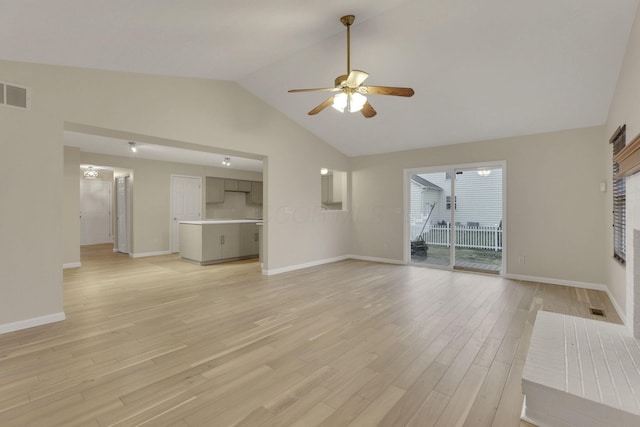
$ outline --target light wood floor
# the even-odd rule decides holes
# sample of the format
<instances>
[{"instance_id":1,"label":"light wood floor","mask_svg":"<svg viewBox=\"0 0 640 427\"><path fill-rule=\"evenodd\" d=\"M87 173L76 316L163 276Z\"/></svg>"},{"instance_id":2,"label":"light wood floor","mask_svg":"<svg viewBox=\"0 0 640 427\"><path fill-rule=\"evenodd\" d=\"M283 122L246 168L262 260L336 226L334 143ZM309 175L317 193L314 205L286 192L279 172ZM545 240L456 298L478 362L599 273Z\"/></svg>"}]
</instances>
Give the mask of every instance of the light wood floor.
<instances>
[{"instance_id":1,"label":"light wood floor","mask_svg":"<svg viewBox=\"0 0 640 427\"><path fill-rule=\"evenodd\" d=\"M66 321L0 336L0 425L5 426L317 426L518 426L521 406L520 378L537 309L589 317L589 305L605 309L608 321L620 322L606 295L601 292L506 280L498 277L355 261L346 261L270 277L261 276L256 261L202 267L183 262L176 256L133 259L111 252L111 246L83 247L81 268L64 271Z\"/></svg>"}]
</instances>

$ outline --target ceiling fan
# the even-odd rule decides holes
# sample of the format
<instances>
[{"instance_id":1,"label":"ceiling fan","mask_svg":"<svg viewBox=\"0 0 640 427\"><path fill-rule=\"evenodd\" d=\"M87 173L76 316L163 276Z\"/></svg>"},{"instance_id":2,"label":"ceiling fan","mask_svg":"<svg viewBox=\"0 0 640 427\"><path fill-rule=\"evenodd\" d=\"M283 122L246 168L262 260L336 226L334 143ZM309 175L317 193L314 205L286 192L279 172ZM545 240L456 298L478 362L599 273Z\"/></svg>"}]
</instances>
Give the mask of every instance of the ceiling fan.
<instances>
[{"instance_id":1,"label":"ceiling fan","mask_svg":"<svg viewBox=\"0 0 640 427\"><path fill-rule=\"evenodd\" d=\"M377 113L368 101L366 95L371 94L410 97L414 95L414 90L410 88L379 86L363 86L364 81L368 78L369 74L360 70L351 70L350 65L350 27L353 23L355 19L355 15L346 15L339 19L347 28L347 74L339 76L335 80L335 87L329 88L295 89L287 91L291 93L304 92L338 92L307 113L310 115L316 115L330 105L337 110L341 112L347 111L352 112L360 111L365 118L369 118L374 117Z\"/></svg>"}]
</instances>

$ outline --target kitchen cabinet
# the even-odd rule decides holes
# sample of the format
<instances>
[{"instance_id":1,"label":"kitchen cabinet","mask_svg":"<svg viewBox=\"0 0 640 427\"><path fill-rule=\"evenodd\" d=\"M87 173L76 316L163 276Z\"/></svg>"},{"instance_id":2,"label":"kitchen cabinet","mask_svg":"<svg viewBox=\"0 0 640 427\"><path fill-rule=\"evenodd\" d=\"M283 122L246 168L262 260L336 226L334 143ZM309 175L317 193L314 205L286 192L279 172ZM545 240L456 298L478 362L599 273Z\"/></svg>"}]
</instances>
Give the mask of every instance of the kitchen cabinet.
<instances>
[{"instance_id":1,"label":"kitchen cabinet","mask_svg":"<svg viewBox=\"0 0 640 427\"><path fill-rule=\"evenodd\" d=\"M221 178L207 177L206 180L206 203L220 203L224 202L225 180Z\"/></svg>"},{"instance_id":2,"label":"kitchen cabinet","mask_svg":"<svg viewBox=\"0 0 640 427\"><path fill-rule=\"evenodd\" d=\"M321 177L321 188L322 192L321 195L323 203L342 203L342 183L341 179L334 177L334 175L325 175Z\"/></svg>"},{"instance_id":3,"label":"kitchen cabinet","mask_svg":"<svg viewBox=\"0 0 640 427\"><path fill-rule=\"evenodd\" d=\"M245 224L240 224L240 246L239 250L242 257L247 256L253 256L258 255L259 251L258 243L259 239L258 230L258 226L254 223L249 223Z\"/></svg>"},{"instance_id":4,"label":"kitchen cabinet","mask_svg":"<svg viewBox=\"0 0 640 427\"><path fill-rule=\"evenodd\" d=\"M224 190L226 191L243 192L247 193L251 191L251 181L242 180L228 179L224 179Z\"/></svg>"},{"instance_id":5,"label":"kitchen cabinet","mask_svg":"<svg viewBox=\"0 0 640 427\"><path fill-rule=\"evenodd\" d=\"M202 261L216 261L231 258L236 258L240 256L239 233L239 224L220 224L202 227Z\"/></svg>"},{"instance_id":6,"label":"kitchen cabinet","mask_svg":"<svg viewBox=\"0 0 640 427\"><path fill-rule=\"evenodd\" d=\"M251 204L255 204L262 205L263 203L263 184L264 183L260 182L250 181L251 187L251 191L247 195L248 202Z\"/></svg>"},{"instance_id":7,"label":"kitchen cabinet","mask_svg":"<svg viewBox=\"0 0 640 427\"><path fill-rule=\"evenodd\" d=\"M224 182L224 190L227 191L237 191L238 189L238 180L232 179L225 179Z\"/></svg>"},{"instance_id":8,"label":"kitchen cabinet","mask_svg":"<svg viewBox=\"0 0 640 427\"><path fill-rule=\"evenodd\" d=\"M257 224L257 220L205 220L201 221L188 221L180 223L180 252L182 259L204 265L233 260L257 257L259 253L259 238Z\"/></svg>"}]
</instances>

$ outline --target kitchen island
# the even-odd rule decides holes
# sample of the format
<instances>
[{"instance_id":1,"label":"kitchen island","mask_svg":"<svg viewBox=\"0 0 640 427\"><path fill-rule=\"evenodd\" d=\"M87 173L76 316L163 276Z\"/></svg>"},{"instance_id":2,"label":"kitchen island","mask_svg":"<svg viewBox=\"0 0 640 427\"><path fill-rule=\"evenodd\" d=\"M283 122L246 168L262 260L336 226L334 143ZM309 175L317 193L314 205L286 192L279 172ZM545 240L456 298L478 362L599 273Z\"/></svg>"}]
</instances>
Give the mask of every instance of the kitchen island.
<instances>
[{"instance_id":1,"label":"kitchen island","mask_svg":"<svg viewBox=\"0 0 640 427\"><path fill-rule=\"evenodd\" d=\"M179 223L179 236L180 254L183 260L204 265L250 258L258 258L260 251L260 241L257 223L262 223L262 220L252 219L213 219L215 220L183 221Z\"/></svg>"}]
</instances>

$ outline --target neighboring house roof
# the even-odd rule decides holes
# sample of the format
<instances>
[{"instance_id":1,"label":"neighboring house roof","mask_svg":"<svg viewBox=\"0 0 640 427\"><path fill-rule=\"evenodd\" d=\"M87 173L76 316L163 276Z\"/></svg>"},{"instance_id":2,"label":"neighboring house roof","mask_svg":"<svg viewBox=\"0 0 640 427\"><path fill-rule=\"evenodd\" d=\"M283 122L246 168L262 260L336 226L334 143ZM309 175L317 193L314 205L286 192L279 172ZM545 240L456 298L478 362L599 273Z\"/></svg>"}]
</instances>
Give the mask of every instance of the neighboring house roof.
<instances>
[{"instance_id":1,"label":"neighboring house roof","mask_svg":"<svg viewBox=\"0 0 640 427\"><path fill-rule=\"evenodd\" d=\"M429 181L418 175L411 175L411 180L418 184L423 186L427 188L431 188L437 190L443 190L441 187Z\"/></svg>"}]
</instances>

